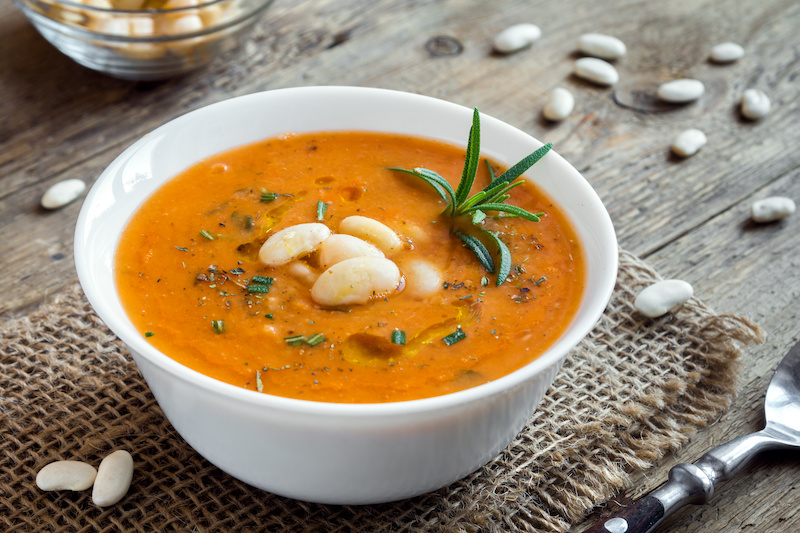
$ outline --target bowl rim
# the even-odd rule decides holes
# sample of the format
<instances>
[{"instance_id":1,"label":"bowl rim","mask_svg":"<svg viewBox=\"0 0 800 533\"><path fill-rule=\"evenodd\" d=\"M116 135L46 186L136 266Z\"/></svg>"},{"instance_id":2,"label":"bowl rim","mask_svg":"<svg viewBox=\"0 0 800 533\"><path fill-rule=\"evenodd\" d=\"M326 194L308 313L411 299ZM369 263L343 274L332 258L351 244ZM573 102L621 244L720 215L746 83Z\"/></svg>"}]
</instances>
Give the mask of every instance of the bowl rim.
<instances>
[{"instance_id":1,"label":"bowl rim","mask_svg":"<svg viewBox=\"0 0 800 533\"><path fill-rule=\"evenodd\" d=\"M280 97L289 92L313 98L326 94L337 95L348 93L423 102L451 108L454 112L471 114L472 110L462 105L423 95L387 89L344 86L315 86L282 88L238 96L198 108L172 119L144 135L121 153L106 167L87 193L79 214L74 234L74 255L79 281L88 300L99 317L130 350L138 366L137 354L167 373L171 377L234 401L239 405L277 410L285 413L353 418L360 418L431 413L467 406L512 391L554 365L558 367L579 342L593 329L608 304L616 281L618 265L618 248L616 236L610 217L598 195L582 175L554 151L549 152L575 171L583 182L584 190L602 208L599 215L606 226L605 242L597 243L607 251L607 275L603 277L604 286L592 288L597 294L595 306L584 320L591 325L578 331L571 326L540 356L516 370L497 379L466 389L442 395L412 400L378 403L346 403L324 402L276 396L245 389L210 377L181 364L155 348L135 330L127 315L119 316L105 308L104 300L110 297L102 293L94 283L85 249L90 235L88 231L90 212L103 183L113 182L115 171L125 166L126 160L148 143L178 128L191 117L223 110L228 106L238 105L247 100L257 101L262 98ZM542 144L532 136L507 123L481 113L481 123L493 123ZM130 209L126 222L141 203ZM118 245L119 237L117 233L113 248ZM588 286L584 298L591 292Z\"/></svg>"}]
</instances>

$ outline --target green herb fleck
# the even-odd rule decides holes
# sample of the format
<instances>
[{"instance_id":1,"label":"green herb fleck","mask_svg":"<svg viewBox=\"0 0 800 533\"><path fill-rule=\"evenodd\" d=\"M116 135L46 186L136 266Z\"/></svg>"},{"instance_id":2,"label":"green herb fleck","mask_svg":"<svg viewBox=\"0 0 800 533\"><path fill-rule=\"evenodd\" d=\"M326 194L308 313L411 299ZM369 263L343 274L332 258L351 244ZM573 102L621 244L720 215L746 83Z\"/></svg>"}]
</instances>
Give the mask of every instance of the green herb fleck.
<instances>
[{"instance_id":1,"label":"green herb fleck","mask_svg":"<svg viewBox=\"0 0 800 533\"><path fill-rule=\"evenodd\" d=\"M391 343L399 345L406 345L406 335L405 331L399 330L393 330L391 336Z\"/></svg>"},{"instance_id":2,"label":"green herb fleck","mask_svg":"<svg viewBox=\"0 0 800 533\"><path fill-rule=\"evenodd\" d=\"M460 327L458 329L449 335L448 335L442 339L445 343L445 344L449 346L466 338L466 334Z\"/></svg>"},{"instance_id":3,"label":"green herb fleck","mask_svg":"<svg viewBox=\"0 0 800 533\"><path fill-rule=\"evenodd\" d=\"M247 289L248 293L263 294L268 293L270 288L274 282L274 277L257 276L253 276L250 280L248 284Z\"/></svg>"},{"instance_id":4,"label":"green herb fleck","mask_svg":"<svg viewBox=\"0 0 800 533\"><path fill-rule=\"evenodd\" d=\"M264 203L268 203L273 201L277 199L279 195L277 194L279 193L269 192L265 189L261 189L260 201Z\"/></svg>"},{"instance_id":5,"label":"green herb fleck","mask_svg":"<svg viewBox=\"0 0 800 533\"><path fill-rule=\"evenodd\" d=\"M327 207L326 203L322 201L318 201L317 206L317 220L324 220L325 215Z\"/></svg>"},{"instance_id":6,"label":"green herb fleck","mask_svg":"<svg viewBox=\"0 0 800 533\"><path fill-rule=\"evenodd\" d=\"M199 232L201 236L209 240L214 240L214 238L212 234L206 230L202 230Z\"/></svg>"},{"instance_id":7,"label":"green herb fleck","mask_svg":"<svg viewBox=\"0 0 800 533\"><path fill-rule=\"evenodd\" d=\"M269 291L269 286L267 285L262 285L256 284L254 285L250 284L252 285L248 285L247 289L248 293L258 293L262 294L270 292Z\"/></svg>"},{"instance_id":8,"label":"green herb fleck","mask_svg":"<svg viewBox=\"0 0 800 533\"><path fill-rule=\"evenodd\" d=\"M225 332L226 328L224 320L212 320L211 323L212 328L215 334L221 334Z\"/></svg>"},{"instance_id":9,"label":"green herb fleck","mask_svg":"<svg viewBox=\"0 0 800 533\"><path fill-rule=\"evenodd\" d=\"M326 337L322 334L320 333L316 333L306 338L306 343L310 345L311 346L315 346L325 341Z\"/></svg>"},{"instance_id":10,"label":"green herb fleck","mask_svg":"<svg viewBox=\"0 0 800 533\"><path fill-rule=\"evenodd\" d=\"M254 226L254 221L252 216L250 215L246 215L244 219L244 229L249 230Z\"/></svg>"},{"instance_id":11,"label":"green herb fleck","mask_svg":"<svg viewBox=\"0 0 800 533\"><path fill-rule=\"evenodd\" d=\"M297 346L302 344L305 343L306 339L303 335L296 335L292 336L283 338L285 342L292 346Z\"/></svg>"},{"instance_id":12,"label":"green herb fleck","mask_svg":"<svg viewBox=\"0 0 800 533\"><path fill-rule=\"evenodd\" d=\"M144 334L145 337L151 337L155 335L155 333L151 331L146 331Z\"/></svg>"},{"instance_id":13,"label":"green herb fleck","mask_svg":"<svg viewBox=\"0 0 800 533\"><path fill-rule=\"evenodd\" d=\"M481 286L488 286L490 281L488 277L484 276L483 275L480 282L481 284Z\"/></svg>"},{"instance_id":14,"label":"green herb fleck","mask_svg":"<svg viewBox=\"0 0 800 533\"><path fill-rule=\"evenodd\" d=\"M270 319L274 319L272 313L269 313L264 315L265 317Z\"/></svg>"},{"instance_id":15,"label":"green herb fleck","mask_svg":"<svg viewBox=\"0 0 800 533\"><path fill-rule=\"evenodd\" d=\"M183 247L175 246L175 250L176 249L183 252L187 252L189 251L187 247Z\"/></svg>"}]
</instances>

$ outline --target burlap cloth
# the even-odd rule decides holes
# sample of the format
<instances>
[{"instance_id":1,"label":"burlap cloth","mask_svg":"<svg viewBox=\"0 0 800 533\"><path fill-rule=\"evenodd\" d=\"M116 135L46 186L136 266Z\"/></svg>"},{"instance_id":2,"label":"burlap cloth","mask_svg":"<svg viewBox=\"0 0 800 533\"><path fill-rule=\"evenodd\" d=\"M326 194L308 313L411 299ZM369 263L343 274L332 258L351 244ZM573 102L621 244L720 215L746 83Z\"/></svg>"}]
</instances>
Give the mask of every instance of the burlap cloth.
<instances>
[{"instance_id":1,"label":"burlap cloth","mask_svg":"<svg viewBox=\"0 0 800 533\"><path fill-rule=\"evenodd\" d=\"M506 450L478 472L437 492L391 504L358 507L314 505L278 497L241 483L212 466L189 447L169 425L125 349L91 310L77 284L28 316L0 323L3 345L0 361L0 473L0 523L4 531L317 531L322 532L427 531L562 531L629 484L633 471L647 469L667 453L680 447L696 430L714 420L728 407L736 388L737 362L742 346L762 340L760 328L742 317L716 314L696 298L672 314L653 320L637 315L631 303L639 290L660 277L632 254L622 253L619 280L610 304L599 324L572 354L527 426ZM91 504L90 491L44 493L35 486L36 471L53 460L76 459L95 464L117 447L132 452L136 465L132 487L122 502L103 510Z\"/></svg>"}]
</instances>

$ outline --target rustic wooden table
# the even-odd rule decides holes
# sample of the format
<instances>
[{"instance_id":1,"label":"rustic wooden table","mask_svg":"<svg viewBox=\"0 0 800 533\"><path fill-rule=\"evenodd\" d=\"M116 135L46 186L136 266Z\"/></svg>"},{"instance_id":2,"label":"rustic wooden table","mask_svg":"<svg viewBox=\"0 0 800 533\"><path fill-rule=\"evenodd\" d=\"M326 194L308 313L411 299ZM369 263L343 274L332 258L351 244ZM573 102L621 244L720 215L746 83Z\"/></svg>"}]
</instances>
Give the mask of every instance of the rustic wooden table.
<instances>
[{"instance_id":1,"label":"rustic wooden table","mask_svg":"<svg viewBox=\"0 0 800 533\"><path fill-rule=\"evenodd\" d=\"M800 75L800 4L795 0L680 0L668 2L609 0L605 2L505 0L317 0L313 2L277 1L246 44L195 73L163 83L136 83L109 78L76 65L43 40L11 2L0 3L0 257L6 273L0 279L0 317L22 316L75 278L71 239L80 201L50 213L38 206L41 195L52 183L78 177L90 184L121 150L159 124L198 107L241 94L289 86L338 84L392 88L442 98L479 109L549 142L587 177L609 208L622 247L649 261L662 275L691 281L696 295L718 311L743 314L757 321L769 334L766 344L747 351L740 393L732 409L715 424L694 436L690 444L639 479L635 487L588 518L585 527L661 483L672 464L696 459L711 446L762 427L762 396L776 363L800 336L800 213L781 222L758 226L749 221L749 205L756 199L776 194L800 201L800 136L797 82ZM777 453L763 456L717 493L710 505L686 508L663 525L659 531L707 532L728 531L800 531L800 461L797 454ZM616 63L622 79L612 90L591 85L571 76L577 35L591 31L613 34L628 44L628 55ZM491 40L498 31L521 20L539 24L544 36L531 48L510 56L492 55ZM659 105L653 96L659 83L684 76L703 80L707 91L698 103L682 106ZM564 123L550 124L540 117L547 93L556 86L566 87L576 96L576 110ZM772 114L758 123L742 119L737 107L742 92L750 87L764 90L773 102ZM692 126L707 132L708 145L694 157L682 161L670 155L669 145L677 133ZM736 63L718 66L707 61L711 45L732 40L745 46L746 56ZM427 46L437 35L455 39L463 47L452 55L434 55Z\"/></svg>"}]
</instances>

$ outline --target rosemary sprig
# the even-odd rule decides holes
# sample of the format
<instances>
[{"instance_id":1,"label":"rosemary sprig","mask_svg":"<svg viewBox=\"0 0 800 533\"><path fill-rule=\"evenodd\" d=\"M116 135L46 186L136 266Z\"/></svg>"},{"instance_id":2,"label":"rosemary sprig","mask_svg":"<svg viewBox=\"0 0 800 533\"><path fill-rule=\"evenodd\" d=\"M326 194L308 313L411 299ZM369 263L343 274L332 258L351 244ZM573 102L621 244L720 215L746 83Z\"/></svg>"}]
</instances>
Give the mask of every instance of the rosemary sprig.
<instances>
[{"instance_id":1,"label":"rosemary sprig","mask_svg":"<svg viewBox=\"0 0 800 533\"><path fill-rule=\"evenodd\" d=\"M480 159L480 115L477 107L473 113L473 121L469 134L464 167L460 181L455 190L446 179L434 171L423 168L406 169L393 167L389 169L415 176L431 186L448 205L445 211L452 219L469 217L476 234L465 232L461 227L454 224L452 231L474 254L485 270L493 274L497 270L496 287L505 282L511 270L511 256L508 247L500 238L498 234L482 227L486 218L520 218L537 222L544 213L532 213L520 207L504 203L510 198L510 191L524 182L522 180L514 181L552 149L552 143L548 143L521 160L499 176L495 176L494 169L486 162L491 178L490 183L482 190L470 197L469 193L474 183ZM486 243L496 250L497 265Z\"/></svg>"}]
</instances>

